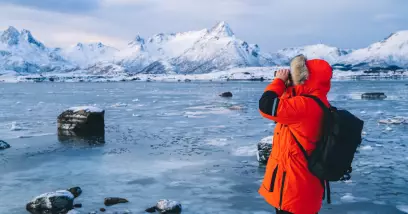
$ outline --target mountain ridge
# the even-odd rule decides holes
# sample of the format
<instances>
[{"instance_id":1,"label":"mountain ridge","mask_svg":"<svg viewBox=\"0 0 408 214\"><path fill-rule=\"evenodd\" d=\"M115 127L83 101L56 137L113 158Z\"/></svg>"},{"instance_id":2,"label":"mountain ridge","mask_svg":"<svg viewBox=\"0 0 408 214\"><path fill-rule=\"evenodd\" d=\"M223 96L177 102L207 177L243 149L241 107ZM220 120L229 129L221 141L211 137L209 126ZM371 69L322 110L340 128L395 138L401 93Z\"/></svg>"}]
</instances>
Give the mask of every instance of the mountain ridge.
<instances>
[{"instance_id":1,"label":"mountain ridge","mask_svg":"<svg viewBox=\"0 0 408 214\"><path fill-rule=\"evenodd\" d=\"M123 72L133 74L137 73L152 74L200 74L226 70L233 68L283 66L287 66L291 58L299 54L304 54L309 58L323 58L333 65L335 69L344 70L360 70L378 68L408 69L408 30L395 32L381 40L364 48L356 49L343 49L323 44L318 44L286 48L273 52L265 52L256 44L251 44L246 41L238 39L228 23L221 21L209 29L205 28L200 30L175 33L159 33L147 38L137 35L128 43L127 47L120 49L105 45L101 42L91 43L78 43L74 46L66 48L50 48L36 39L29 30L23 29L19 32L13 25L0 32L0 74L12 71L19 73L66 72L76 71L95 74L99 69L102 74Z\"/></svg>"}]
</instances>

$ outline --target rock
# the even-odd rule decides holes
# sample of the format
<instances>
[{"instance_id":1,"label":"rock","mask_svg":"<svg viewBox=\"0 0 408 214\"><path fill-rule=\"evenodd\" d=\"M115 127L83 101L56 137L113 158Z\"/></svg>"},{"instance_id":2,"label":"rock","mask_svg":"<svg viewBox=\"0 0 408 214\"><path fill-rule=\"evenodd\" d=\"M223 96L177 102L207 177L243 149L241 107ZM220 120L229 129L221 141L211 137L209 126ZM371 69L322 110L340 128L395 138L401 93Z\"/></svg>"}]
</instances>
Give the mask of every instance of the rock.
<instances>
[{"instance_id":1,"label":"rock","mask_svg":"<svg viewBox=\"0 0 408 214\"><path fill-rule=\"evenodd\" d=\"M370 99L368 100L377 99L385 99L387 97L384 93L380 92L371 92L369 93L363 93L361 96L362 99Z\"/></svg>"},{"instance_id":2,"label":"rock","mask_svg":"<svg viewBox=\"0 0 408 214\"><path fill-rule=\"evenodd\" d=\"M79 187L74 187L67 190L67 191L71 192L74 196L76 198L81 195L82 191L83 190Z\"/></svg>"},{"instance_id":3,"label":"rock","mask_svg":"<svg viewBox=\"0 0 408 214\"><path fill-rule=\"evenodd\" d=\"M101 213L102 212L105 212L107 210L104 208L100 208Z\"/></svg>"},{"instance_id":4,"label":"rock","mask_svg":"<svg viewBox=\"0 0 408 214\"><path fill-rule=\"evenodd\" d=\"M104 115L105 111L101 109L91 106L81 106L77 107L74 107L67 110L62 113L58 116L58 127L59 135L65 135L88 136L92 136L94 135L99 136L104 135L104 127L105 129L104 120Z\"/></svg>"},{"instance_id":5,"label":"rock","mask_svg":"<svg viewBox=\"0 0 408 214\"><path fill-rule=\"evenodd\" d=\"M191 82L191 80L189 79L185 79L185 82Z\"/></svg>"},{"instance_id":6,"label":"rock","mask_svg":"<svg viewBox=\"0 0 408 214\"><path fill-rule=\"evenodd\" d=\"M177 214L181 213L182 209L182 206L179 202L175 201L167 200L160 200L156 205L156 210L160 213L173 214Z\"/></svg>"},{"instance_id":7,"label":"rock","mask_svg":"<svg viewBox=\"0 0 408 214\"><path fill-rule=\"evenodd\" d=\"M232 97L233 96L231 92L225 92L221 94L218 96L225 97Z\"/></svg>"},{"instance_id":8,"label":"rock","mask_svg":"<svg viewBox=\"0 0 408 214\"><path fill-rule=\"evenodd\" d=\"M152 213L156 211L160 213L171 214L180 214L182 210L182 205L178 202L176 201L166 200L163 199L158 202L157 202L156 206L149 208L144 211L151 213Z\"/></svg>"},{"instance_id":9,"label":"rock","mask_svg":"<svg viewBox=\"0 0 408 214\"><path fill-rule=\"evenodd\" d=\"M391 118L380 120L379 121L380 124L398 124L407 123L407 120L403 117L393 117L395 118Z\"/></svg>"},{"instance_id":10,"label":"rock","mask_svg":"<svg viewBox=\"0 0 408 214\"><path fill-rule=\"evenodd\" d=\"M108 197L110 198L106 198L104 199L104 203L106 206L110 206L120 203L127 203L128 201L127 199L115 197Z\"/></svg>"},{"instance_id":11,"label":"rock","mask_svg":"<svg viewBox=\"0 0 408 214\"><path fill-rule=\"evenodd\" d=\"M4 141L0 140L0 150L2 150L10 148L10 145Z\"/></svg>"},{"instance_id":12,"label":"rock","mask_svg":"<svg viewBox=\"0 0 408 214\"><path fill-rule=\"evenodd\" d=\"M266 164L267 162L272 149L273 136L263 138L258 144L257 147L258 149L257 154L257 158L258 162L262 164Z\"/></svg>"},{"instance_id":13,"label":"rock","mask_svg":"<svg viewBox=\"0 0 408 214\"><path fill-rule=\"evenodd\" d=\"M59 213L65 213L73 209L73 207L74 195L70 192L66 190L58 190L60 191L45 193L32 199L26 206L26 210L33 214L38 214Z\"/></svg>"},{"instance_id":14,"label":"rock","mask_svg":"<svg viewBox=\"0 0 408 214\"><path fill-rule=\"evenodd\" d=\"M82 208L82 204L80 202L79 204L75 204L73 205L75 209L76 208Z\"/></svg>"}]
</instances>

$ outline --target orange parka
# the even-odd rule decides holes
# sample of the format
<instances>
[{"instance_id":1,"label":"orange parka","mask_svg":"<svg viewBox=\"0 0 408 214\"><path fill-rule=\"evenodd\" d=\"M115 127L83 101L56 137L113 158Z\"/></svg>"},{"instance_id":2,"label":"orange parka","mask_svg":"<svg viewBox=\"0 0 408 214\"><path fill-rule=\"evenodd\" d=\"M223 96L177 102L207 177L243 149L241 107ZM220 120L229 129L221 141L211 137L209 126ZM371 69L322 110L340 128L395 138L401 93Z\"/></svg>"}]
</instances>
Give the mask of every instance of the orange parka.
<instances>
[{"instance_id":1,"label":"orange parka","mask_svg":"<svg viewBox=\"0 0 408 214\"><path fill-rule=\"evenodd\" d=\"M266 88L262 97L259 101L259 108L262 116L276 122L274 133L272 150L268 160L262 184L258 191L271 206L286 211L297 214L315 214L321 209L324 191L324 187L319 179L309 172L307 167L307 163L304 155L296 143L294 137L296 138L305 149L309 156L320 136L321 124L323 113L320 107L313 99L298 95L313 95L319 98L328 106L327 94L330 90L332 74L332 68L326 61L318 59L308 60L304 59L304 68L300 68L296 64L291 67L291 73L297 85L287 88L281 79L274 79Z\"/></svg>"}]
</instances>

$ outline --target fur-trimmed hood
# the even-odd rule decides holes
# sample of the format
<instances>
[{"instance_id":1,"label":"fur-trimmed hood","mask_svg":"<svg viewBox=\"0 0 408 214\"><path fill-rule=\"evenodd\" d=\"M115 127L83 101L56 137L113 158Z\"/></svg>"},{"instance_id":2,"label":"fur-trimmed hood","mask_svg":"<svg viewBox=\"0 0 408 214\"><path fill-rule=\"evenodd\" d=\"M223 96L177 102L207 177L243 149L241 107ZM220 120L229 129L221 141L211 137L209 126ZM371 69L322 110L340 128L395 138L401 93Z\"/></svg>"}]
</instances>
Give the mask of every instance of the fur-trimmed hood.
<instances>
[{"instance_id":1,"label":"fur-trimmed hood","mask_svg":"<svg viewBox=\"0 0 408 214\"><path fill-rule=\"evenodd\" d=\"M290 67L292 79L295 88L300 90L298 94L302 93L305 94L309 94L318 93L322 95L327 95L330 89L331 85L332 72L332 68L328 62L324 60L320 59L315 59L309 60L303 55L298 55L293 58L290 63Z\"/></svg>"}]
</instances>

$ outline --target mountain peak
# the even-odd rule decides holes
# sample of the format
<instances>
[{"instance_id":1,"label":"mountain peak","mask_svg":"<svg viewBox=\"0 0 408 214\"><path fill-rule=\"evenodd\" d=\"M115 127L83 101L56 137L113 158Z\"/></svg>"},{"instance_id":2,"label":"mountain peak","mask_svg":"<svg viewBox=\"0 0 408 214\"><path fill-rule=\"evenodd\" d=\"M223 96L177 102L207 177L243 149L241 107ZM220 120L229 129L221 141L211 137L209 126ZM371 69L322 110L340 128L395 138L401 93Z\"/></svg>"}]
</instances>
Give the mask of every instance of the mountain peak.
<instances>
[{"instance_id":1,"label":"mountain peak","mask_svg":"<svg viewBox=\"0 0 408 214\"><path fill-rule=\"evenodd\" d=\"M134 47L142 51L146 50L145 49L145 42L144 37L143 39L140 35L136 35L135 39L127 44L131 47Z\"/></svg>"},{"instance_id":2,"label":"mountain peak","mask_svg":"<svg viewBox=\"0 0 408 214\"><path fill-rule=\"evenodd\" d=\"M224 22L226 21L222 21L218 23L210 30L210 33L215 35L224 36L230 37L234 35L234 34L228 23Z\"/></svg>"},{"instance_id":3,"label":"mountain peak","mask_svg":"<svg viewBox=\"0 0 408 214\"><path fill-rule=\"evenodd\" d=\"M8 29L3 32L0 39L1 41L1 42L5 43L9 45L14 45L18 44L19 40L20 33L19 32L15 27L11 26L9 26Z\"/></svg>"},{"instance_id":4,"label":"mountain peak","mask_svg":"<svg viewBox=\"0 0 408 214\"><path fill-rule=\"evenodd\" d=\"M24 29L21 31L21 35L25 41L30 42L28 43L33 44L41 48L44 48L45 47L42 43L38 41L34 38L29 30Z\"/></svg>"}]
</instances>

